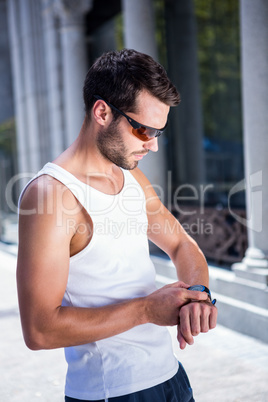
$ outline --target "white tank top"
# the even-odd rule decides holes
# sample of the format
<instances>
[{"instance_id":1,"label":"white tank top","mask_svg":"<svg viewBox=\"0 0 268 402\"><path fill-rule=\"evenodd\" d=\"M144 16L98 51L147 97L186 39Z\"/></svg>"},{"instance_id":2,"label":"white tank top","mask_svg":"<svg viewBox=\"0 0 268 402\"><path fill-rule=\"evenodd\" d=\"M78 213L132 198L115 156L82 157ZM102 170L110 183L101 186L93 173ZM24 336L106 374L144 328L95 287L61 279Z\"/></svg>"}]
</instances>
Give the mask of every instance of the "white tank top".
<instances>
[{"instance_id":1,"label":"white tank top","mask_svg":"<svg viewBox=\"0 0 268 402\"><path fill-rule=\"evenodd\" d=\"M122 170L124 175L124 186L118 195L108 195L97 190L82 182L64 169L53 163L47 163L35 177L48 174L64 184L75 196L91 217L93 224L93 236L89 244L80 252L70 258L69 275L66 290L61 305L80 307L99 307L134 298L145 296L156 290L155 279L155 269L149 254L147 231L147 220L144 191L129 171ZM120 334L106 339L83 345L65 348L65 354L68 365L65 392L67 396L79 399L96 400L128 394L157 385L171 378L178 371L178 363L173 353L170 335L166 328L151 324L143 324Z\"/></svg>"}]
</instances>

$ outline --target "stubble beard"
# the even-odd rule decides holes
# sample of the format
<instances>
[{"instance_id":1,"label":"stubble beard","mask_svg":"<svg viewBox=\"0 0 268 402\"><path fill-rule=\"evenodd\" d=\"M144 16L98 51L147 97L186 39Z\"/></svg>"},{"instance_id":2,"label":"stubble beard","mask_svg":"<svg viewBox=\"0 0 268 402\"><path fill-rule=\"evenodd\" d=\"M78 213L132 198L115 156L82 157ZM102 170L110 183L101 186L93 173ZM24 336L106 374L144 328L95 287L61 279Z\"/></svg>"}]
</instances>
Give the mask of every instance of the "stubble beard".
<instances>
[{"instance_id":1,"label":"stubble beard","mask_svg":"<svg viewBox=\"0 0 268 402\"><path fill-rule=\"evenodd\" d=\"M132 161L128 160L127 156L127 149L123 142L121 133L118 129L118 125L120 120L113 120L107 129L105 128L101 128L98 133L97 140L97 145L99 150L103 157L107 159L116 165L126 170L132 170L137 167L139 161Z\"/></svg>"}]
</instances>

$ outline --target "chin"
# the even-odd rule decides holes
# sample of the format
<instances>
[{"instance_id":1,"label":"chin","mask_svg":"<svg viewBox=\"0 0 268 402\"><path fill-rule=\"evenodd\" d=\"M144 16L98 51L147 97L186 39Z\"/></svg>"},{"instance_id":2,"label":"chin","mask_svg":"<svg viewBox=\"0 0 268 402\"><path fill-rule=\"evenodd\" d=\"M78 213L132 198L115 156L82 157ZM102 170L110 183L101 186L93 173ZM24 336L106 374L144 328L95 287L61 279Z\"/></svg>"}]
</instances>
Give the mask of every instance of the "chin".
<instances>
[{"instance_id":1,"label":"chin","mask_svg":"<svg viewBox=\"0 0 268 402\"><path fill-rule=\"evenodd\" d=\"M131 170L135 169L138 165L138 161L136 161L132 163L121 163L116 165L123 169L126 170Z\"/></svg>"}]
</instances>

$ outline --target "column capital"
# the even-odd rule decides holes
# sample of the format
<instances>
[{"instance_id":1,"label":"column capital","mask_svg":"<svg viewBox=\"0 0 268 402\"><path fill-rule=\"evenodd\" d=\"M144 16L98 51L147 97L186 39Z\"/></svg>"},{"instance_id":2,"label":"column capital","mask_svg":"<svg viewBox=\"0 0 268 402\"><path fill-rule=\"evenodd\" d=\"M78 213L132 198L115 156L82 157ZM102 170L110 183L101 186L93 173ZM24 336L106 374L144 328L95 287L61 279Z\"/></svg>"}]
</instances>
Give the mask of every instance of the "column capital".
<instances>
[{"instance_id":1,"label":"column capital","mask_svg":"<svg viewBox=\"0 0 268 402\"><path fill-rule=\"evenodd\" d=\"M43 11L47 12L51 12L55 16L59 18L63 26L67 26L72 25L81 24L84 14L91 9L93 4L93 0L42 0Z\"/></svg>"}]
</instances>

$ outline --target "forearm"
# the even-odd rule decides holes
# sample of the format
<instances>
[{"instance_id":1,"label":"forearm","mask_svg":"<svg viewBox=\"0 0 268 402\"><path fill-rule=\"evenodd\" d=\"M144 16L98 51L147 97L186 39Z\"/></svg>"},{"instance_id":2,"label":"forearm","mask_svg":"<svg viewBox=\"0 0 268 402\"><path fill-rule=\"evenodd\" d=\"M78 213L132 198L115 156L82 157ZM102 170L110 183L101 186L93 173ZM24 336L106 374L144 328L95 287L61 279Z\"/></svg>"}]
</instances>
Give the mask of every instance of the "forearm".
<instances>
[{"instance_id":1,"label":"forearm","mask_svg":"<svg viewBox=\"0 0 268 402\"><path fill-rule=\"evenodd\" d=\"M216 326L217 316L217 309L213 306L211 302L207 301L204 303L189 303L181 308L180 312L177 338L181 349L185 348L187 344L192 345L194 342L194 336L197 336L201 332L206 332ZM194 241L182 243L175 254L173 261L177 270L178 277L190 285L203 285L209 288L209 279L207 262L202 252Z\"/></svg>"},{"instance_id":2,"label":"forearm","mask_svg":"<svg viewBox=\"0 0 268 402\"><path fill-rule=\"evenodd\" d=\"M192 300L201 301L207 299L207 295L202 292L187 290L187 285L182 282L176 282L165 286L144 297L131 300L104 307L92 308L64 307L60 306L54 309L35 304L31 302L29 305L34 307L21 311L22 323L24 330L25 341L28 347L32 349L47 349L79 345L89 343L110 337L126 331L141 324L150 323L161 326L168 326L177 325L178 321L180 308Z\"/></svg>"},{"instance_id":3,"label":"forearm","mask_svg":"<svg viewBox=\"0 0 268 402\"><path fill-rule=\"evenodd\" d=\"M190 241L183 241L177 248L171 258L176 268L179 280L181 280L190 285L199 284L209 287L209 281L208 268L206 260L202 252L196 243L191 238Z\"/></svg>"},{"instance_id":4,"label":"forearm","mask_svg":"<svg viewBox=\"0 0 268 402\"><path fill-rule=\"evenodd\" d=\"M32 314L31 320L27 319L27 323L22 321L24 332L25 341L28 347L35 350L42 349L49 349L79 345L89 343L121 333L146 322L145 305L145 298L139 298L117 304L96 308L65 307L61 306L54 311L40 311Z\"/></svg>"}]
</instances>

